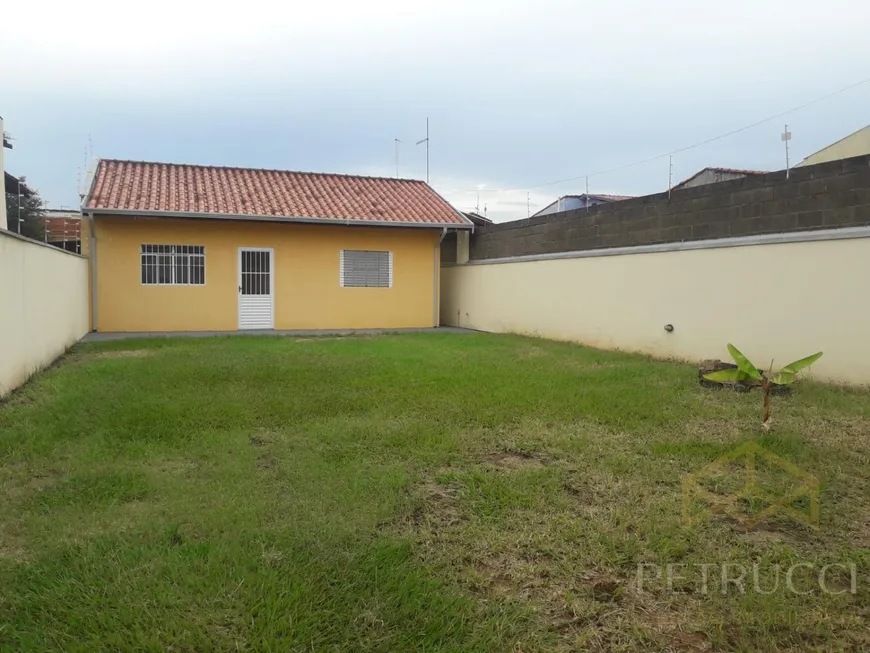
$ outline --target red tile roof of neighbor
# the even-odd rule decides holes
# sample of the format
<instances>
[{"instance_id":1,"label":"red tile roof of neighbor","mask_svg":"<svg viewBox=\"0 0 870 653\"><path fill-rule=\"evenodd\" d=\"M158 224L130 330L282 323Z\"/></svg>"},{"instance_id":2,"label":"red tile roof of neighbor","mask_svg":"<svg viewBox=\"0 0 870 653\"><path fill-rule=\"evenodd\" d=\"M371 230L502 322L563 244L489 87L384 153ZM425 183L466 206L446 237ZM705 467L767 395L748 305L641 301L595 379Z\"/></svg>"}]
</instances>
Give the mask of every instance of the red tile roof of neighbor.
<instances>
[{"instance_id":1,"label":"red tile roof of neighbor","mask_svg":"<svg viewBox=\"0 0 870 653\"><path fill-rule=\"evenodd\" d=\"M92 188L83 205L83 211L134 213L143 215L194 214L198 217L231 217L235 218L365 222L395 225L454 226L471 228L472 224L423 181L335 174L207 166L102 159L99 163Z\"/></svg>"}]
</instances>

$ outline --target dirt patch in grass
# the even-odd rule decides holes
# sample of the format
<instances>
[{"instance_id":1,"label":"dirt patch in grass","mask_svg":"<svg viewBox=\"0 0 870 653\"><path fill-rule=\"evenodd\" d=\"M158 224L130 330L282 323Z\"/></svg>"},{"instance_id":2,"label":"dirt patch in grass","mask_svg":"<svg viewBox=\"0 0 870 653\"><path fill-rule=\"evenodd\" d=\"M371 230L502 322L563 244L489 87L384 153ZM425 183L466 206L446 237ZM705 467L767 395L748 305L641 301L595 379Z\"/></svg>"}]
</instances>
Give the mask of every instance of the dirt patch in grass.
<instances>
[{"instance_id":1,"label":"dirt patch in grass","mask_svg":"<svg viewBox=\"0 0 870 653\"><path fill-rule=\"evenodd\" d=\"M165 459L157 462L151 466L154 471L163 474L175 476L186 476L199 467L194 461L181 459Z\"/></svg>"},{"instance_id":2,"label":"dirt patch in grass","mask_svg":"<svg viewBox=\"0 0 870 653\"><path fill-rule=\"evenodd\" d=\"M866 549L870 549L870 518L865 518L864 521L857 522L851 534L851 540L855 546Z\"/></svg>"},{"instance_id":3,"label":"dirt patch in grass","mask_svg":"<svg viewBox=\"0 0 870 653\"><path fill-rule=\"evenodd\" d=\"M840 445L848 450L861 452L865 456L864 448L870 439L870 420L852 417L830 415L823 417L816 415L801 415L798 430L810 441L823 441L830 445Z\"/></svg>"},{"instance_id":4,"label":"dirt patch in grass","mask_svg":"<svg viewBox=\"0 0 870 653\"><path fill-rule=\"evenodd\" d=\"M670 650L687 653L713 650L710 640L704 633L687 629L682 620L681 615L668 611L665 606L647 605L640 613L640 620L646 627L667 639Z\"/></svg>"},{"instance_id":5,"label":"dirt patch in grass","mask_svg":"<svg viewBox=\"0 0 870 653\"><path fill-rule=\"evenodd\" d=\"M4 543L0 543L0 560L5 560L16 563L23 564L29 562L29 557L24 549L12 543Z\"/></svg>"},{"instance_id":6,"label":"dirt patch in grass","mask_svg":"<svg viewBox=\"0 0 870 653\"><path fill-rule=\"evenodd\" d=\"M501 452L492 455L487 458L487 462L491 465L505 469L529 469L542 468L546 465L540 459L531 454L519 452Z\"/></svg>"},{"instance_id":7,"label":"dirt patch in grass","mask_svg":"<svg viewBox=\"0 0 870 653\"><path fill-rule=\"evenodd\" d=\"M279 461L274 455L269 454L265 454L258 457L255 463L256 467L260 469L271 469L277 466Z\"/></svg>"},{"instance_id":8,"label":"dirt patch in grass","mask_svg":"<svg viewBox=\"0 0 870 653\"><path fill-rule=\"evenodd\" d=\"M439 483L433 480L426 480L418 487L418 504L414 509L411 516L411 522L415 528L429 527L433 526L439 528L452 526L465 520L458 507L458 498L460 489L457 485Z\"/></svg>"},{"instance_id":9,"label":"dirt patch in grass","mask_svg":"<svg viewBox=\"0 0 870 653\"><path fill-rule=\"evenodd\" d=\"M374 335L348 335L344 336L311 336L295 338L292 340L295 342L304 342L309 343L340 340L372 340L377 339L382 336Z\"/></svg>"},{"instance_id":10,"label":"dirt patch in grass","mask_svg":"<svg viewBox=\"0 0 870 653\"><path fill-rule=\"evenodd\" d=\"M6 522L0 522L0 560L5 560L16 563L26 563L30 561L30 557L27 548L26 529L21 521L17 520Z\"/></svg>"},{"instance_id":11,"label":"dirt patch in grass","mask_svg":"<svg viewBox=\"0 0 870 653\"><path fill-rule=\"evenodd\" d=\"M139 358L143 358L153 356L157 350L151 349L135 349L133 350L116 350L100 352L94 355L94 358L99 359L116 359Z\"/></svg>"},{"instance_id":12,"label":"dirt patch in grass","mask_svg":"<svg viewBox=\"0 0 870 653\"><path fill-rule=\"evenodd\" d=\"M560 361L560 366L570 369L580 371L598 371L609 370L615 368L615 364L609 362L599 361L576 360L576 359L567 358Z\"/></svg>"},{"instance_id":13,"label":"dirt patch in grass","mask_svg":"<svg viewBox=\"0 0 870 653\"><path fill-rule=\"evenodd\" d=\"M19 463L8 466L0 473L0 486L7 500L20 500L30 498L46 490L56 484L62 476L61 472L53 468L48 468L32 470L24 463Z\"/></svg>"},{"instance_id":14,"label":"dirt patch in grass","mask_svg":"<svg viewBox=\"0 0 870 653\"><path fill-rule=\"evenodd\" d=\"M761 542L786 542L806 544L813 544L819 541L817 536L807 528L796 522L774 521L763 521L750 527L745 524L737 522L724 515L724 521L732 523L735 532L745 534L749 539Z\"/></svg>"},{"instance_id":15,"label":"dirt patch in grass","mask_svg":"<svg viewBox=\"0 0 870 653\"><path fill-rule=\"evenodd\" d=\"M603 575L594 578L589 582L592 594L594 599L600 602L618 601L622 598L621 588L622 584L621 581L610 575Z\"/></svg>"}]
</instances>

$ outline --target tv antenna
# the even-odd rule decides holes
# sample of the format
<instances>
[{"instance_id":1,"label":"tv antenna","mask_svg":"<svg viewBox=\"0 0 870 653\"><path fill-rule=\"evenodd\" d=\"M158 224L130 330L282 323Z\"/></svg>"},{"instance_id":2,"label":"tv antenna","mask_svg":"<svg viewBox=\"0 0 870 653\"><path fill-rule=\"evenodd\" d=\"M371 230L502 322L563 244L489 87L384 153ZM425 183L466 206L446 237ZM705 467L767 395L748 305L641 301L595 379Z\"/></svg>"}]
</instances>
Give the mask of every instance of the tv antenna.
<instances>
[{"instance_id":1,"label":"tv antenna","mask_svg":"<svg viewBox=\"0 0 870 653\"><path fill-rule=\"evenodd\" d=\"M395 156L396 174L396 178L399 178L399 166L400 156L399 152L400 148L401 140L395 137Z\"/></svg>"},{"instance_id":2,"label":"tv antenna","mask_svg":"<svg viewBox=\"0 0 870 653\"><path fill-rule=\"evenodd\" d=\"M429 140L430 142L429 133L429 120L427 116L426 121L426 137L416 142L416 145L426 144L426 183L428 184L430 179L429 168Z\"/></svg>"}]
</instances>

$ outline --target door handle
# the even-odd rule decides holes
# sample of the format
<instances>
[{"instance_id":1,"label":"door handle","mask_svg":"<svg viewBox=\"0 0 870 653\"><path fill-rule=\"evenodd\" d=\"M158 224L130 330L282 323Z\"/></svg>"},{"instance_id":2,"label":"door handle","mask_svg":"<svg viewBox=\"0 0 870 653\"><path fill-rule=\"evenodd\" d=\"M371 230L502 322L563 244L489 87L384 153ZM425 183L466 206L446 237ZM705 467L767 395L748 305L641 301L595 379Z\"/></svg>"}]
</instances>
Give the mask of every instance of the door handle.
<instances>
[{"instance_id":1,"label":"door handle","mask_svg":"<svg viewBox=\"0 0 870 653\"><path fill-rule=\"evenodd\" d=\"M238 289L238 290L241 295L242 291L242 286L239 286Z\"/></svg>"}]
</instances>

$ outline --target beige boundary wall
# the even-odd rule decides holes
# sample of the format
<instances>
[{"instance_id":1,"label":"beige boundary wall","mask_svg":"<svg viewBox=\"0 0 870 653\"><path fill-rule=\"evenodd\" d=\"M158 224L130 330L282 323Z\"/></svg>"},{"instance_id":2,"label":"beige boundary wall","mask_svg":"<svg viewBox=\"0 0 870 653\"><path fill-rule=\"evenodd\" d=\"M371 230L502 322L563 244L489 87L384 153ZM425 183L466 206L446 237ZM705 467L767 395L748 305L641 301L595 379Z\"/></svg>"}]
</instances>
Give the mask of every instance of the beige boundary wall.
<instances>
[{"instance_id":1,"label":"beige boundary wall","mask_svg":"<svg viewBox=\"0 0 870 653\"><path fill-rule=\"evenodd\" d=\"M847 229L786 234L474 261L442 268L441 324L499 333L511 332L576 342L600 348L626 350L693 361L709 358L729 359L725 345L732 342L759 365L774 359L780 365L823 349L825 355L809 372L816 379L870 384L870 227ZM664 329L673 324L673 333Z\"/></svg>"},{"instance_id":2,"label":"beige boundary wall","mask_svg":"<svg viewBox=\"0 0 870 653\"><path fill-rule=\"evenodd\" d=\"M52 362L88 331L88 260L83 257L0 229L0 397L20 385L35 372Z\"/></svg>"}]
</instances>

